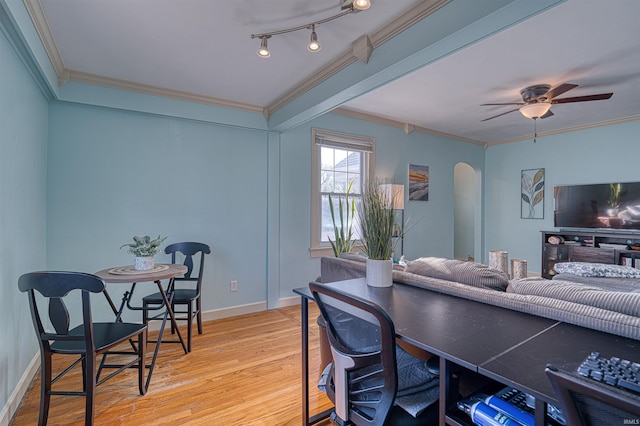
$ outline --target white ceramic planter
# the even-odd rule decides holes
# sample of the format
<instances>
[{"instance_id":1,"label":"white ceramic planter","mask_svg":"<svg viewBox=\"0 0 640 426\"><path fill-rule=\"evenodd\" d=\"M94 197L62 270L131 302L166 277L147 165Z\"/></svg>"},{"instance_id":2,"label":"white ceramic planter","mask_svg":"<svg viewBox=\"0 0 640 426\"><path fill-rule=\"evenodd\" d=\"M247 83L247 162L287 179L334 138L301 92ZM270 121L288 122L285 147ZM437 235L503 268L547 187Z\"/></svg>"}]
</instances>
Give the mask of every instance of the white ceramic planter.
<instances>
[{"instance_id":1,"label":"white ceramic planter","mask_svg":"<svg viewBox=\"0 0 640 426\"><path fill-rule=\"evenodd\" d=\"M391 287L393 283L392 270L393 272L393 262L391 259L387 260L380 260L366 259L366 281L369 286L376 287Z\"/></svg>"},{"instance_id":2,"label":"white ceramic planter","mask_svg":"<svg viewBox=\"0 0 640 426\"><path fill-rule=\"evenodd\" d=\"M153 256L149 256L147 257L135 257L134 264L134 269L137 270L150 270L154 268L154 258Z\"/></svg>"}]
</instances>

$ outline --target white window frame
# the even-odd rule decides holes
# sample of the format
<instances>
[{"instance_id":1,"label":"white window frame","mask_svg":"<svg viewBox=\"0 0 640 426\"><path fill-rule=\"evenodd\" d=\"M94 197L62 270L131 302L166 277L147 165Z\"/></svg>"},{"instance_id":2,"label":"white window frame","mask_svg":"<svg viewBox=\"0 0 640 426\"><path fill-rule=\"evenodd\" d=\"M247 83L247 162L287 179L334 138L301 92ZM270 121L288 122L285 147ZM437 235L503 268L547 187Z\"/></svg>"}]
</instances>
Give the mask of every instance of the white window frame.
<instances>
[{"instance_id":1,"label":"white window frame","mask_svg":"<svg viewBox=\"0 0 640 426\"><path fill-rule=\"evenodd\" d=\"M311 143L311 238L310 257L330 256L334 254L329 242L321 242L322 211L321 174L321 146L327 146L354 151L360 151L364 153L361 164L361 182L364 183L374 176L375 154L375 138L349 134L320 129L312 128Z\"/></svg>"}]
</instances>

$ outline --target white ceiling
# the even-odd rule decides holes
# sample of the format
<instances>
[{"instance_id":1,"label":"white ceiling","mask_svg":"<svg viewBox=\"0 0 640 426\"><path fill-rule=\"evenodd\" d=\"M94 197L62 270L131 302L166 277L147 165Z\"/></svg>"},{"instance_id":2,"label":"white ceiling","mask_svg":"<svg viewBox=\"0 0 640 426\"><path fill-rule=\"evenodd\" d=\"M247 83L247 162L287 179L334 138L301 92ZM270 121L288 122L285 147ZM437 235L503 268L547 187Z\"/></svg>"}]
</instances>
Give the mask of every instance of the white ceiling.
<instances>
[{"instance_id":1,"label":"white ceiling","mask_svg":"<svg viewBox=\"0 0 640 426\"><path fill-rule=\"evenodd\" d=\"M323 49L317 53L306 52L309 30L274 36L269 40L270 59L262 59L255 55L260 43L249 35L293 27L319 20L339 12L341 0L102 0L26 0L39 8L57 49L49 54L60 75L63 68L72 76L81 74L195 95L243 109L260 111L278 103L320 70L326 69L352 47L351 43L363 34L373 34L397 17L413 13L419 3L414 0L373 0L371 9L320 25L316 30ZM593 124L640 118L640 0L569 0L532 18L346 103L341 108L400 122L482 143L498 143L531 137L534 123L515 112L484 122L480 121L514 107L480 107L482 103L521 102L520 89L534 84L545 83L554 86L567 82L580 86L558 97L570 97L596 93L615 92L611 100L557 105L552 106L553 116L536 122L539 136Z\"/></svg>"}]
</instances>

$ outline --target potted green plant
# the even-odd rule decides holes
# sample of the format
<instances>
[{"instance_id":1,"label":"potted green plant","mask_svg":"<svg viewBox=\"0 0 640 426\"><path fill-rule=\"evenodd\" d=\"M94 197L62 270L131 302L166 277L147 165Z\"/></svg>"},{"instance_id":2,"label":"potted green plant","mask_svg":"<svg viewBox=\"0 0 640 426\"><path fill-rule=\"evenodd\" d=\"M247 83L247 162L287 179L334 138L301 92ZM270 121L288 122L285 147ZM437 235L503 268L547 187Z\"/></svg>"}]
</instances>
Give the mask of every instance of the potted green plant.
<instances>
[{"instance_id":1,"label":"potted green plant","mask_svg":"<svg viewBox=\"0 0 640 426\"><path fill-rule=\"evenodd\" d=\"M157 238L152 240L149 236L134 236L133 241L135 242L122 245L120 249L124 247L128 247L128 253L135 255L134 266L134 270L150 270L154 268L154 256L160 251L160 244L168 237L161 237L160 234Z\"/></svg>"},{"instance_id":2,"label":"potted green plant","mask_svg":"<svg viewBox=\"0 0 640 426\"><path fill-rule=\"evenodd\" d=\"M357 209L363 248L368 257L366 269L367 284L376 287L386 287L392 285L392 276L393 262L392 258L393 248L393 236L395 220L393 205L386 193L380 189L378 181L374 179L366 184L362 196L362 200Z\"/></svg>"},{"instance_id":3,"label":"potted green plant","mask_svg":"<svg viewBox=\"0 0 640 426\"><path fill-rule=\"evenodd\" d=\"M343 253L351 252L355 240L353 238L353 222L356 212L355 201L349 197L353 182L354 181L350 181L347 187L344 198L344 206L342 196L338 200L338 217L339 223L336 221L334 203L330 193L328 199L332 222L334 229L334 241L329 236L329 241L331 244L335 257L339 257Z\"/></svg>"}]
</instances>

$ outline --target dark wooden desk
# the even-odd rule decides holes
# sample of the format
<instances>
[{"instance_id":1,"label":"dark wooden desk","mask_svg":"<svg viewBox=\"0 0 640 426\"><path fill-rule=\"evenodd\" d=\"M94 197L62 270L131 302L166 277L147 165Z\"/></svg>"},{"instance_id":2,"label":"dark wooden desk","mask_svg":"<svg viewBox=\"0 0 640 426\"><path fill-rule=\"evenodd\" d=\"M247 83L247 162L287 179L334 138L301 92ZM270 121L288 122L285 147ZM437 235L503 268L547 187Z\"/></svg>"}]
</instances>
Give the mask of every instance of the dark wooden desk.
<instances>
[{"instance_id":1,"label":"dark wooden desk","mask_svg":"<svg viewBox=\"0 0 640 426\"><path fill-rule=\"evenodd\" d=\"M452 397L449 380L452 367L460 366L531 394L537 398L537 409L536 424L545 425L546 403L558 404L544 371L547 362L565 368L576 368L591 351L598 350L602 353L636 359L640 342L601 332L558 322L553 320L398 283L389 288L378 288L367 286L364 279L354 279L326 284L348 293L371 301L382 307L392 317L398 338L440 356L441 372L440 424L456 423L445 415ZM309 300L313 300L308 287L293 290L302 297L303 383L303 419L306 425L316 423L322 416L308 417L308 326L307 321Z\"/></svg>"}]
</instances>

